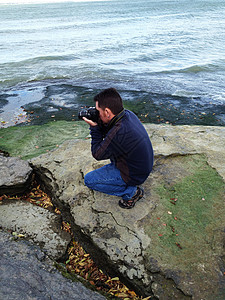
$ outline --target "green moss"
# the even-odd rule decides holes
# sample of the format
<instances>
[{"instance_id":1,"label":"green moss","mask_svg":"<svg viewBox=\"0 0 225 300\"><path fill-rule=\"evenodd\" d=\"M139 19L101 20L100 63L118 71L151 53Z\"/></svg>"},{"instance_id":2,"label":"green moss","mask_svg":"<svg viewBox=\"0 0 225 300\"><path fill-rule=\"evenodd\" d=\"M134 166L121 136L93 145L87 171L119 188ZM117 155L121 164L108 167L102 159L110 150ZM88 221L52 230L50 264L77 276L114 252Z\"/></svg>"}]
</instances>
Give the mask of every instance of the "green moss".
<instances>
[{"instance_id":1,"label":"green moss","mask_svg":"<svg viewBox=\"0 0 225 300\"><path fill-rule=\"evenodd\" d=\"M153 255L161 265L167 264L171 267L192 271L197 273L196 266L202 262L206 263L207 270L207 258L212 257L213 264L213 257L222 253L221 244L222 229L224 226L224 217L225 213L224 200L225 183L217 172L207 164L205 157L200 155L195 155L179 158L179 159L185 175L175 178L170 184L161 181L158 185L152 192L154 196L160 198L159 204L152 215L150 220L146 222L145 231L150 236L152 241L150 246L147 251L149 256ZM165 171L170 169L177 159L171 159L170 164L165 165ZM171 173L171 177L175 174Z\"/></svg>"},{"instance_id":2,"label":"green moss","mask_svg":"<svg viewBox=\"0 0 225 300\"><path fill-rule=\"evenodd\" d=\"M45 124L41 126L36 125L32 126L17 126L6 128L0 129L0 148L1 150L9 152L11 156L18 156L24 159L29 159L33 157L37 156L55 148L66 140L78 138L86 138L89 134L89 127L86 123L82 121L78 122L56 121Z\"/></svg>"}]
</instances>

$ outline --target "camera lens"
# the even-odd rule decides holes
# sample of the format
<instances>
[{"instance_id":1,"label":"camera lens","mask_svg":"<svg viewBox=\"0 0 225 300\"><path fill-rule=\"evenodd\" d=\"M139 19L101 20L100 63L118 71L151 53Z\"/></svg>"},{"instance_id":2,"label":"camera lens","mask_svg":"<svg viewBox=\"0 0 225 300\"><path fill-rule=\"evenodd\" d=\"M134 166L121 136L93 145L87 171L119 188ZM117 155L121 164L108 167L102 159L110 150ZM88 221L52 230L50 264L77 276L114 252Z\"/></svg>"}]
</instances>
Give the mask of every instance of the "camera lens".
<instances>
[{"instance_id":1,"label":"camera lens","mask_svg":"<svg viewBox=\"0 0 225 300\"><path fill-rule=\"evenodd\" d=\"M84 117L86 117L86 118L95 122L98 122L99 116L99 111L94 107L90 107L86 109L82 109L78 114L78 118L81 119Z\"/></svg>"},{"instance_id":2,"label":"camera lens","mask_svg":"<svg viewBox=\"0 0 225 300\"><path fill-rule=\"evenodd\" d=\"M88 113L86 109L81 110L78 114L78 118L80 119L84 119L82 118L85 117L87 118Z\"/></svg>"}]
</instances>

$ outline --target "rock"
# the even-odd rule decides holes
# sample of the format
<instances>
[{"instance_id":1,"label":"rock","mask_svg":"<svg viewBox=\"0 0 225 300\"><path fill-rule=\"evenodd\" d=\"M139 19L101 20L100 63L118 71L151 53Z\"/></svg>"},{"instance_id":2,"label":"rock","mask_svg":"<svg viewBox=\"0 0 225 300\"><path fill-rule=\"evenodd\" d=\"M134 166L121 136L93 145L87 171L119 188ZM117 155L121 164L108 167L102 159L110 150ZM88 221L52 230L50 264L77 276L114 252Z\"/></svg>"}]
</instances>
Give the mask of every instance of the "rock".
<instances>
[{"instance_id":1,"label":"rock","mask_svg":"<svg viewBox=\"0 0 225 300\"><path fill-rule=\"evenodd\" d=\"M51 299L63 300L67 299L72 300L87 300L91 299L102 300L106 298L86 288L79 282L74 282L66 278L53 266L53 262L42 252L38 246L35 246L26 241L22 240L13 241L12 236L0 230L0 275L0 299L8 300L35 299L40 299L44 300Z\"/></svg>"},{"instance_id":2,"label":"rock","mask_svg":"<svg viewBox=\"0 0 225 300\"><path fill-rule=\"evenodd\" d=\"M210 165L217 170L217 171L223 178L225 181L225 164L224 166L225 153L223 150L225 146L225 127L207 126L191 126L187 125L179 126L174 126L166 125L162 126L153 124L146 125L146 129L149 135L154 146L154 150L156 155L165 155L165 156L178 154L183 155L188 154L203 153L205 154Z\"/></svg>"},{"instance_id":3,"label":"rock","mask_svg":"<svg viewBox=\"0 0 225 300\"><path fill-rule=\"evenodd\" d=\"M17 194L19 193L23 193L26 189L29 186L32 172L32 168L29 165L27 161L24 161L16 157L7 157L0 155L0 168L1 172L0 181L0 195L6 194L11 195Z\"/></svg>"},{"instance_id":4,"label":"rock","mask_svg":"<svg viewBox=\"0 0 225 300\"><path fill-rule=\"evenodd\" d=\"M0 207L0 227L15 232L15 236L22 234L36 243L52 258L57 260L58 259L65 255L68 245L71 239L70 235L61 229L61 217L43 208L34 205L28 202L13 200L15 201L3 201L3 203Z\"/></svg>"},{"instance_id":5,"label":"rock","mask_svg":"<svg viewBox=\"0 0 225 300\"><path fill-rule=\"evenodd\" d=\"M152 294L159 299L202 299L207 300L224 298L224 273L225 269L224 260L224 219L225 157L224 146L225 128L221 127L184 126L156 125L145 125L151 138L155 152L155 159L154 170L143 186L145 190L145 197L131 210L121 209L118 205L118 198L93 191L84 186L83 180L84 174L108 162L97 162L91 157L90 146L90 141L67 141L56 150L31 160L33 167L52 194L57 205L65 215L70 217L74 232L86 248L108 272L117 273L141 294L147 296Z\"/></svg>"},{"instance_id":6,"label":"rock","mask_svg":"<svg viewBox=\"0 0 225 300\"><path fill-rule=\"evenodd\" d=\"M48 151L53 149L67 140L82 138L86 138L89 134L89 125L82 121L57 121L53 121L45 124L32 126L29 122L29 126L12 126L5 128L0 128L0 149L9 152L10 156L19 157L23 159L27 160L40 155Z\"/></svg>"}]
</instances>

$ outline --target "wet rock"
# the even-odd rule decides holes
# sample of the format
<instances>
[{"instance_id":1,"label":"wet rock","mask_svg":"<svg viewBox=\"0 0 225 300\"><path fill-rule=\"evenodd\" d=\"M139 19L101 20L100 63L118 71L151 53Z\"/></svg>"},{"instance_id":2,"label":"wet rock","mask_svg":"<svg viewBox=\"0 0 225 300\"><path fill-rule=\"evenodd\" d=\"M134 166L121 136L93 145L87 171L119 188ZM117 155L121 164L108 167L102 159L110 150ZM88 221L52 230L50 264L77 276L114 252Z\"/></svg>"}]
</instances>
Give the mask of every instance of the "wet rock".
<instances>
[{"instance_id":1,"label":"wet rock","mask_svg":"<svg viewBox=\"0 0 225 300\"><path fill-rule=\"evenodd\" d=\"M33 300L38 299L46 300L51 299L56 300L63 300L67 299L72 300L87 300L92 299L94 300L102 300L106 298L88 289L79 282L74 282L62 276L62 275L53 265L54 262L49 259L39 248L24 240L20 240L14 241L11 235L0 230L0 272L1 276L0 281L0 299L8 300L15 299L13 300L29 299Z\"/></svg>"},{"instance_id":2,"label":"wet rock","mask_svg":"<svg viewBox=\"0 0 225 300\"><path fill-rule=\"evenodd\" d=\"M54 200L66 215L70 215L75 235L79 237L88 251L100 262L107 271L117 272L142 295L153 295L160 299L202 299L207 300L224 298L224 273L225 267L222 258L224 250L224 209L225 167L223 163L225 159L224 147L225 128L219 127L152 125L145 125L151 138L155 152L155 163L153 172L144 184L145 196L132 210L121 209L118 205L118 198L93 191L84 186L83 179L85 173L101 166L109 161L97 162L91 157L90 146L90 141L67 141L57 149L45 155L32 159L31 163L42 180L54 196Z\"/></svg>"},{"instance_id":3,"label":"wet rock","mask_svg":"<svg viewBox=\"0 0 225 300\"><path fill-rule=\"evenodd\" d=\"M2 155L0 155L0 168L1 172L0 181L0 195L6 194L11 195L17 194L19 193L23 193L26 189L29 186L32 172L32 168L29 165L27 161L24 161L16 157L6 157Z\"/></svg>"},{"instance_id":4,"label":"wet rock","mask_svg":"<svg viewBox=\"0 0 225 300\"><path fill-rule=\"evenodd\" d=\"M28 202L13 200L15 201L4 201L0 208L0 226L5 229L15 232L15 236L21 234L30 239L34 242L41 246L42 249L52 258L57 260L58 259L65 255L67 248L71 238L70 235L61 229L61 217L47 210L40 207L34 205Z\"/></svg>"}]
</instances>

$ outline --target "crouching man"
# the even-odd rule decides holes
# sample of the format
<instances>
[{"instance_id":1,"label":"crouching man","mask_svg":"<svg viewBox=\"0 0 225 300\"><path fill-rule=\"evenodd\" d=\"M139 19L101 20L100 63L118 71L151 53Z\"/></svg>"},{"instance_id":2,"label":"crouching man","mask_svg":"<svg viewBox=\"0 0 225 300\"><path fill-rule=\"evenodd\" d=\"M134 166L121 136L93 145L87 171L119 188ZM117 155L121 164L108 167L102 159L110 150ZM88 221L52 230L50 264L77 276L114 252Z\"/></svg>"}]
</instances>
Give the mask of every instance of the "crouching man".
<instances>
[{"instance_id":1,"label":"crouching man","mask_svg":"<svg viewBox=\"0 0 225 300\"><path fill-rule=\"evenodd\" d=\"M147 178L152 170L154 157L152 145L148 135L143 125L133 112L124 109L121 97L117 91L113 88L109 88L97 94L94 98L96 110L98 111L100 122L95 122L83 116L84 121L90 125L91 143L91 149L93 157L97 160L101 160L110 159L111 163L91 172L87 173L84 178L85 185L91 189L111 195L121 197L118 204L122 208L129 209L134 207L137 201L143 197L145 191L140 186Z\"/></svg>"}]
</instances>

